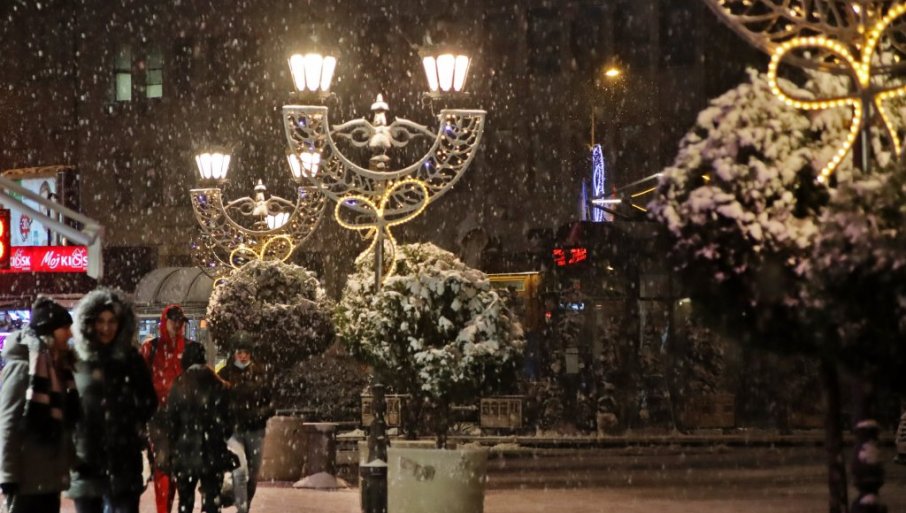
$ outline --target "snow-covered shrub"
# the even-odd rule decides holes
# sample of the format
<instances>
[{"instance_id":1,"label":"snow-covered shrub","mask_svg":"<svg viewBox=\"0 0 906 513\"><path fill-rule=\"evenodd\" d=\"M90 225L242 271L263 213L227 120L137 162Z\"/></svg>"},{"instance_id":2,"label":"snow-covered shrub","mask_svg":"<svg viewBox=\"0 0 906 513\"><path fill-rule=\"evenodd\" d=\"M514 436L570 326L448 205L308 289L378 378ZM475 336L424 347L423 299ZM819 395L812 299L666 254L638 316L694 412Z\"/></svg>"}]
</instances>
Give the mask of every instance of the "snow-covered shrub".
<instances>
[{"instance_id":1,"label":"snow-covered shrub","mask_svg":"<svg viewBox=\"0 0 906 513\"><path fill-rule=\"evenodd\" d=\"M331 316L333 306L313 273L300 266L278 262L253 261L235 272L213 292L207 311L207 318L213 339L220 350L229 353L234 349L229 344L230 335L238 330L246 330L254 335L254 358L267 365L273 365L285 370L309 356L323 352L335 338Z\"/></svg>"},{"instance_id":2,"label":"snow-covered shrub","mask_svg":"<svg viewBox=\"0 0 906 513\"><path fill-rule=\"evenodd\" d=\"M892 172L881 173L840 186L833 194L829 205L821 219L821 230L817 238L808 275L812 284L813 307L836 329L830 342L841 356L840 360L854 370L880 378L890 378L902 390L906 382L903 370L906 366L906 251L906 175L902 166Z\"/></svg>"},{"instance_id":3,"label":"snow-covered shrub","mask_svg":"<svg viewBox=\"0 0 906 513\"><path fill-rule=\"evenodd\" d=\"M337 352L332 349L323 354L314 356L298 363L282 375L284 380L276 396L277 407L301 409L306 413L306 418L315 421L347 421L360 419L360 395L368 381L368 375L362 364L343 352Z\"/></svg>"},{"instance_id":4,"label":"snow-covered shrub","mask_svg":"<svg viewBox=\"0 0 906 513\"><path fill-rule=\"evenodd\" d=\"M699 115L694 129L683 138L674 165L664 170L654 201L649 206L653 217L665 225L675 240L672 256L698 305L708 313L722 315L718 322L757 339L762 344L775 349L811 350L809 339L792 342L803 306L803 275L818 231L816 218L826 199L827 191L813 180L821 166L830 159L848 129L850 116L845 107L808 114L783 104L771 94L765 76L752 71L749 80L719 97ZM812 73L802 95L832 96L846 92L844 80L822 73ZM851 159L846 159L837 174L843 178L851 174ZM877 160L887 162L891 155L879 150Z\"/></svg>"},{"instance_id":5,"label":"snow-covered shrub","mask_svg":"<svg viewBox=\"0 0 906 513\"><path fill-rule=\"evenodd\" d=\"M396 392L412 394L414 404L425 398L436 410L434 415L438 437L446 429L444 412L451 402L475 402L481 394L491 393L514 382L524 341L521 327L500 295L494 290L485 274L462 263L454 255L431 244L399 245L396 254L397 269L395 275L388 278L379 292L374 291L371 253L363 254L357 259L354 273L350 275L335 316L338 335L354 356L373 367Z\"/></svg>"}]
</instances>

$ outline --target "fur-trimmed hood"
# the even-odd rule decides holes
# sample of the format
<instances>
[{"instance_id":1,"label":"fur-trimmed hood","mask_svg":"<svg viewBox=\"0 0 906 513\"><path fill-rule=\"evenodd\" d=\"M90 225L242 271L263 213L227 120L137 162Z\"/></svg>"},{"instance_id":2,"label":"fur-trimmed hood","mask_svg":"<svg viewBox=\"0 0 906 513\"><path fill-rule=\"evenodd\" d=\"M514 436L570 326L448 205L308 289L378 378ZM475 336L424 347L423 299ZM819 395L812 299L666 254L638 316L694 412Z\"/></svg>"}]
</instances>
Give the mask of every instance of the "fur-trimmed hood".
<instances>
[{"instance_id":1,"label":"fur-trimmed hood","mask_svg":"<svg viewBox=\"0 0 906 513\"><path fill-rule=\"evenodd\" d=\"M102 288L93 291L84 296L77 306L74 317L73 333L76 351L81 360L89 360L97 358L99 346L94 339L94 322L100 313L109 309L113 311L119 322L119 330L116 339L113 343L113 357L125 357L128 353L127 348L134 345L137 322L137 318L132 305L123 292L117 290Z\"/></svg>"}]
</instances>

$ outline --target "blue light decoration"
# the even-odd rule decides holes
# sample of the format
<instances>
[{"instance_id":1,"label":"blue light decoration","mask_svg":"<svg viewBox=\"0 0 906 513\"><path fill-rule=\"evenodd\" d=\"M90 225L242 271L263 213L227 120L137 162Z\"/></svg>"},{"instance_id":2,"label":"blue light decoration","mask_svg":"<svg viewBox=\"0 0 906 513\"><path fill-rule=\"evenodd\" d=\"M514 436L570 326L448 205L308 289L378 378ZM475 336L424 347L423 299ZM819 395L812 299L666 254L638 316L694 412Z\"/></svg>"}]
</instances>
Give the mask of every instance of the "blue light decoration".
<instances>
[{"instance_id":1,"label":"blue light decoration","mask_svg":"<svg viewBox=\"0 0 906 513\"><path fill-rule=\"evenodd\" d=\"M590 212L591 208L590 198L588 196L588 187L587 180L583 179L581 185L581 189L578 207L581 221L589 221Z\"/></svg>"},{"instance_id":2,"label":"blue light decoration","mask_svg":"<svg viewBox=\"0 0 906 513\"><path fill-rule=\"evenodd\" d=\"M600 144L595 144L592 149L592 198L597 199L605 197L606 177L606 165L602 149ZM593 208L591 213L593 222L600 222L609 221L609 216L605 216L605 211L598 208Z\"/></svg>"}]
</instances>

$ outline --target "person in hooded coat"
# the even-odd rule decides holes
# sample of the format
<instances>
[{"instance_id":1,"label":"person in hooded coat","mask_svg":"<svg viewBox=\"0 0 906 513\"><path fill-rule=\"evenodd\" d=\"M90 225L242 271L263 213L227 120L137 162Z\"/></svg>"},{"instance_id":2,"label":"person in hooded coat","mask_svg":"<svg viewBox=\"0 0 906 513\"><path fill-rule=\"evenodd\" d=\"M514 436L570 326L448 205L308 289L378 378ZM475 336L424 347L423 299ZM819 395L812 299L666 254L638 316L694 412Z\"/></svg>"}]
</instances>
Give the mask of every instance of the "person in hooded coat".
<instances>
[{"instance_id":1,"label":"person in hooded coat","mask_svg":"<svg viewBox=\"0 0 906 513\"><path fill-rule=\"evenodd\" d=\"M232 417L226 385L207 364L203 346L197 343L187 345L181 360L183 372L173 385L163 411L171 450L168 465L178 493L180 513L192 513L194 505L195 490L199 483L203 502L201 511L205 513L216 513L220 511L220 494L225 473L239 465L236 456L228 450L227 441L231 436L234 423Z\"/></svg>"},{"instance_id":2,"label":"person in hooded coat","mask_svg":"<svg viewBox=\"0 0 906 513\"><path fill-rule=\"evenodd\" d=\"M72 318L64 307L45 297L39 297L32 306L30 326L7 337L2 355L6 362L0 382L0 488L5 496L7 512L58 513L60 509L60 493L69 487L69 469L73 460L72 430L78 416L79 402L72 372L74 357L68 346L71 330Z\"/></svg>"},{"instance_id":3,"label":"person in hooded coat","mask_svg":"<svg viewBox=\"0 0 906 513\"><path fill-rule=\"evenodd\" d=\"M161 407L165 405L171 388L175 380L183 372L180 361L186 347L190 345L202 346L197 342L185 338L185 329L188 319L179 305L172 304L165 307L161 313L158 337L142 342L141 353L151 371L153 384ZM155 420L149 427L151 438L150 442L151 446L156 507L158 513L167 513L171 511L176 489L171 485L169 473L165 463L169 458L166 440L167 434L162 432L163 426Z\"/></svg>"},{"instance_id":4,"label":"person in hooded coat","mask_svg":"<svg viewBox=\"0 0 906 513\"><path fill-rule=\"evenodd\" d=\"M272 399L270 380L264 367L251 357L255 339L251 333L244 331L238 331L229 338L229 345L235 351L232 363L226 365L218 372L218 376L227 382L230 392L230 401L235 427L233 434L228 443L231 450L236 453L244 464L233 472L233 482L237 513L247 513L257 488L257 477L261 466L263 454L263 442L268 419L275 414Z\"/></svg>"},{"instance_id":5,"label":"person in hooded coat","mask_svg":"<svg viewBox=\"0 0 906 513\"><path fill-rule=\"evenodd\" d=\"M77 306L75 324L75 345L79 358L76 368L75 379L79 391L82 414L75 431L76 460L68 496L74 500L78 513L137 513L141 494L144 490L142 450L145 446L144 427L157 408L157 398L148 368L134 343L137 321L132 307L119 292L107 289L98 289L85 296Z\"/></svg>"}]
</instances>

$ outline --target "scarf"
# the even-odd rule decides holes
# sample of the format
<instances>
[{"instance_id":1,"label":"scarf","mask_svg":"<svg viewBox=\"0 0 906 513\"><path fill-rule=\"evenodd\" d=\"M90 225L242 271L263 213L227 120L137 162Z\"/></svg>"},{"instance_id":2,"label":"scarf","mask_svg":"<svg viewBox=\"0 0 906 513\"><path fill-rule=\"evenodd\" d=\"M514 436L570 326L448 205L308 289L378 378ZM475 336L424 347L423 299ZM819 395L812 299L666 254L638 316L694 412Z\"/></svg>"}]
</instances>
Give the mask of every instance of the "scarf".
<instances>
[{"instance_id":1,"label":"scarf","mask_svg":"<svg viewBox=\"0 0 906 513\"><path fill-rule=\"evenodd\" d=\"M77 419L80 406L71 365L66 362L56 362L47 347L43 343L38 350L29 351L29 382L26 394L25 416L28 429L45 440L58 440L63 432L63 426L72 427Z\"/></svg>"}]
</instances>

